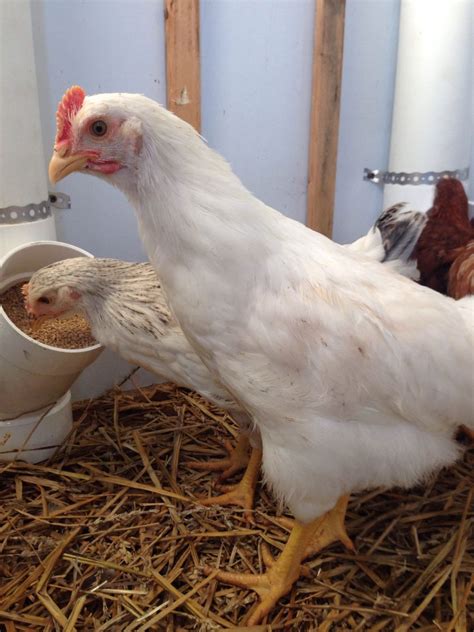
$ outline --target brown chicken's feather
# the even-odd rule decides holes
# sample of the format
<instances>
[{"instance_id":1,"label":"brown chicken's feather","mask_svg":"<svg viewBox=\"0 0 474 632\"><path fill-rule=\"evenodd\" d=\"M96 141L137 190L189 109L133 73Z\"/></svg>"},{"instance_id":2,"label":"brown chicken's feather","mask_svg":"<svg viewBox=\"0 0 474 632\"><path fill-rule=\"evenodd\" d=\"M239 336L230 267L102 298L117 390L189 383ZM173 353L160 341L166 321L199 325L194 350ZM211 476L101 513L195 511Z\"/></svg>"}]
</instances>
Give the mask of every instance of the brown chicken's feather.
<instances>
[{"instance_id":1,"label":"brown chicken's feather","mask_svg":"<svg viewBox=\"0 0 474 632\"><path fill-rule=\"evenodd\" d=\"M463 185L459 180L452 178L446 178L439 181L436 186L435 196L432 208L427 212L428 220L412 254L412 258L416 259L418 269L420 273L420 283L444 294L448 294L448 280L450 268L455 259L461 254L459 249L466 246L474 237L474 229L468 217L468 201Z\"/></svg>"},{"instance_id":2,"label":"brown chicken's feather","mask_svg":"<svg viewBox=\"0 0 474 632\"><path fill-rule=\"evenodd\" d=\"M457 257L454 261L449 271L448 284L448 295L457 300L469 295L474 294L474 241L470 241L465 247L461 248Z\"/></svg>"}]
</instances>

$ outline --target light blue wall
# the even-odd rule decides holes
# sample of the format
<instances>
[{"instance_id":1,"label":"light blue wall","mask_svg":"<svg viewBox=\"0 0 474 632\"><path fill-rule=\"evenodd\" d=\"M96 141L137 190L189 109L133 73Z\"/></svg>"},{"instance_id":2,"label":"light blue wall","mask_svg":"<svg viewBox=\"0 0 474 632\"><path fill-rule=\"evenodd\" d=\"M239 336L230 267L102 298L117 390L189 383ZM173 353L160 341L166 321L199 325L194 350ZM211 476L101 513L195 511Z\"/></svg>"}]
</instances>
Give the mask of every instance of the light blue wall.
<instances>
[{"instance_id":1,"label":"light blue wall","mask_svg":"<svg viewBox=\"0 0 474 632\"><path fill-rule=\"evenodd\" d=\"M302 222L305 217L314 14L314 0L201 0L202 132L211 145L225 155L248 188L268 203ZM165 99L165 66L163 0L41 0L32 2L47 154L54 138L54 111L65 89L76 82L90 93L113 91L142 92L164 103ZM381 189L361 180L364 166L384 167L387 161L400 0L347 0L345 43L334 237L342 242L357 238L368 227L381 207ZM120 194L99 181L76 174L60 185L73 199L73 210L58 217L59 236L103 256L143 258L132 212Z\"/></svg>"},{"instance_id":2,"label":"light blue wall","mask_svg":"<svg viewBox=\"0 0 474 632\"><path fill-rule=\"evenodd\" d=\"M306 204L307 160L308 152L314 13L314 2L310 0L208 1L201 4L201 48L203 133L211 145L227 158L248 188L265 202L300 221L305 221Z\"/></svg>"},{"instance_id":3,"label":"light blue wall","mask_svg":"<svg viewBox=\"0 0 474 632\"><path fill-rule=\"evenodd\" d=\"M222 152L251 191L271 205L302 222L305 216L314 14L314 0L201 0L202 132L212 146ZM32 4L45 148L48 160L54 137L54 112L63 92L73 84L82 85L88 93L115 91L140 92L165 103L165 64L163 0L34 0ZM381 209L382 189L362 180L363 167L386 168L388 158L400 0L347 0L342 94L334 232L334 239L346 243L365 233ZM111 256L131 260L144 259L133 213L122 195L97 179L75 174L59 184L61 189L72 196L73 210L58 213L58 238L78 245L100 256ZM79 395L98 393L128 369L110 356L96 365L82 378Z\"/></svg>"},{"instance_id":4,"label":"light blue wall","mask_svg":"<svg viewBox=\"0 0 474 632\"><path fill-rule=\"evenodd\" d=\"M334 220L334 239L343 243L352 241L367 231L382 209L382 187L362 180L364 167L383 169L387 168L388 162L397 52L398 32L400 4L398 0L348 0L346 7L346 22L344 46L343 74Z\"/></svg>"},{"instance_id":5,"label":"light blue wall","mask_svg":"<svg viewBox=\"0 0 474 632\"><path fill-rule=\"evenodd\" d=\"M163 2L136 0L33 0L32 5L42 113L45 151L49 160L55 134L55 113L57 104L65 90L73 84L81 85L90 94L98 92L141 92L161 102L166 100ZM117 191L94 178L74 174L58 187L72 197L72 211L57 213L58 239L76 244L100 256L108 256L132 260L145 258L137 232L134 214L123 196Z\"/></svg>"}]
</instances>

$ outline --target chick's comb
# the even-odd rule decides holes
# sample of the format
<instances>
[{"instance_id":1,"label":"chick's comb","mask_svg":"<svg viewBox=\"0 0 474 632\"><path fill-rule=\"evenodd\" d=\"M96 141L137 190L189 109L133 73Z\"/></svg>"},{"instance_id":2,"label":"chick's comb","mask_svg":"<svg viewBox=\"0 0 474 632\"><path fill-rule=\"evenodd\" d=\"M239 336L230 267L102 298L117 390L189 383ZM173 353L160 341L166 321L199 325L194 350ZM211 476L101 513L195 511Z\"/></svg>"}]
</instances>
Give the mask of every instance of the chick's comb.
<instances>
[{"instance_id":1,"label":"chick's comb","mask_svg":"<svg viewBox=\"0 0 474 632\"><path fill-rule=\"evenodd\" d=\"M71 127L71 121L82 106L86 95L85 91L80 86L73 86L66 91L58 105L56 116L57 133L56 134L55 145L70 139Z\"/></svg>"},{"instance_id":2,"label":"chick's comb","mask_svg":"<svg viewBox=\"0 0 474 632\"><path fill-rule=\"evenodd\" d=\"M29 282L27 282L22 285L21 290L22 294L25 299L27 299L29 294Z\"/></svg>"},{"instance_id":3,"label":"chick's comb","mask_svg":"<svg viewBox=\"0 0 474 632\"><path fill-rule=\"evenodd\" d=\"M31 308L29 302L29 282L25 282L21 287L21 292L23 296L23 301L24 307L29 316L31 316Z\"/></svg>"}]
</instances>

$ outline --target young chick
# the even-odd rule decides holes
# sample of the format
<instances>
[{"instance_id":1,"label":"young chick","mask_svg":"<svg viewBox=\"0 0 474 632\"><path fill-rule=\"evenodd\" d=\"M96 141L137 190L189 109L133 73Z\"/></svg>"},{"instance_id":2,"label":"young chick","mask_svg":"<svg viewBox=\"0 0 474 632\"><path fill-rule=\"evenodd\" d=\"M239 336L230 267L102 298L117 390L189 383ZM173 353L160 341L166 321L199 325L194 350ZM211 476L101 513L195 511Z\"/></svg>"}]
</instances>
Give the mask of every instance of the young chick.
<instances>
[{"instance_id":1,"label":"young chick","mask_svg":"<svg viewBox=\"0 0 474 632\"><path fill-rule=\"evenodd\" d=\"M27 286L27 308L30 315L55 317L68 312L84 312L90 322L94 337L103 345L113 350L132 363L137 364L178 384L197 391L217 405L230 410L235 404L225 388L215 380L186 340L178 323L171 313L154 269L148 263L131 263L110 259L78 257L53 263L35 273Z\"/></svg>"},{"instance_id":2,"label":"young chick","mask_svg":"<svg viewBox=\"0 0 474 632\"><path fill-rule=\"evenodd\" d=\"M238 486L222 496L204 500L204 504L224 503L237 504L245 509L249 519L260 465L259 440L257 435L250 440L256 451L249 462L248 451L251 422L247 414L239 407L225 388L210 372L189 343L171 312L155 270L149 263L133 263L110 259L79 257L59 261L37 271L24 288L26 306L30 315L40 319L59 316L71 312L82 312L88 319L95 339L133 364L141 366L165 379L198 392L217 406L228 411L238 423L242 434L235 449L225 443L229 458L216 461L191 463L199 469L222 470L221 481L249 465L248 471Z\"/></svg>"}]
</instances>

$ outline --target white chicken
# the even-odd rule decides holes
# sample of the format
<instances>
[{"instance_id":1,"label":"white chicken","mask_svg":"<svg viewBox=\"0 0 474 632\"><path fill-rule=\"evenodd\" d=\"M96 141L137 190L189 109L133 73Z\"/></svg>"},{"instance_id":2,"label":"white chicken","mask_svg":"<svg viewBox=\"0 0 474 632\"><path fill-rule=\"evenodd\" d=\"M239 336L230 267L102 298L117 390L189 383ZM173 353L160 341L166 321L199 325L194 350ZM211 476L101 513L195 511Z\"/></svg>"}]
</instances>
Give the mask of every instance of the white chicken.
<instances>
[{"instance_id":1,"label":"white chicken","mask_svg":"<svg viewBox=\"0 0 474 632\"><path fill-rule=\"evenodd\" d=\"M245 410L239 407L225 387L212 375L188 341L171 312L156 272L150 263L133 263L111 259L78 257L55 262L37 271L23 288L27 310L32 317L41 319L61 316L69 312L81 312L88 318L94 338L132 363L147 369L164 379L196 391L216 405L228 411L239 424L240 434L234 449L229 442L224 443L229 457L216 461L188 462L193 468L208 470L224 470L218 480L224 480L245 467L245 473L238 485L232 486L222 495L200 500L204 504L234 504L244 508L246 520L253 521L251 513L261 460L261 447L258 432L252 429L251 420ZM424 216L423 212L407 211L400 205L383 212L366 236L347 246L377 260L384 260L389 267L413 275L417 267L407 261L413 247L412 242L420 232ZM252 448L250 460L248 456L249 444Z\"/></svg>"},{"instance_id":2,"label":"white chicken","mask_svg":"<svg viewBox=\"0 0 474 632\"><path fill-rule=\"evenodd\" d=\"M262 438L264 475L278 497L285 501L297 519L283 552L262 576L219 572L218 579L255 590L262 600L249 619L249 625L260 621L297 580L307 543L340 521L348 493L375 486L411 486L438 468L453 463L460 453L453 436L459 423L473 429L474 322L472 297L455 302L389 271L377 262L341 246L266 206L244 187L226 162L205 144L194 129L151 100L140 95L109 94L87 97L76 87L66 94L60 107L55 151L50 163L50 179L55 182L74 170L99 174L125 193L137 212L141 237L184 333L207 366L253 419Z\"/></svg>"}]
</instances>

